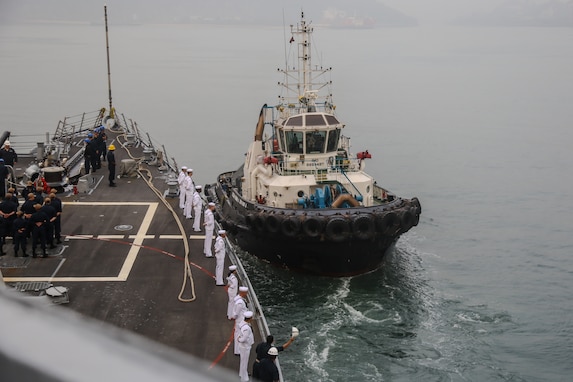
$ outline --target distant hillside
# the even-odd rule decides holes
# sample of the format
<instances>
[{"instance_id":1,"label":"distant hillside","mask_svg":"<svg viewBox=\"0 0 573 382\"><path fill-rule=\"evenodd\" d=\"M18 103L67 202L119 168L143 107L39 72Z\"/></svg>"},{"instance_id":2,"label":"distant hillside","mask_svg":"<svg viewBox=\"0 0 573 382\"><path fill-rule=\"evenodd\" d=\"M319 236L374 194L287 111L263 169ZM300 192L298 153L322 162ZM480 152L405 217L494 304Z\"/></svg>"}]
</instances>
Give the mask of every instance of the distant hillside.
<instances>
[{"instance_id":1,"label":"distant hillside","mask_svg":"<svg viewBox=\"0 0 573 382\"><path fill-rule=\"evenodd\" d=\"M475 14L455 20L455 24L466 25L495 26L525 26L548 27L573 27L573 0L507 0L501 5L490 12L479 14Z\"/></svg>"},{"instance_id":2,"label":"distant hillside","mask_svg":"<svg viewBox=\"0 0 573 382\"><path fill-rule=\"evenodd\" d=\"M108 5L109 19L117 24L134 23L207 23L283 25L283 10L288 24L298 21L301 6L293 2L283 4L265 0L122 0L115 2L111 1ZM308 19L316 23L337 27L408 26L417 24L416 20L375 0L304 0L303 9ZM35 20L81 22L100 22L103 17L103 3L72 0L0 0L0 22L17 22Z\"/></svg>"}]
</instances>

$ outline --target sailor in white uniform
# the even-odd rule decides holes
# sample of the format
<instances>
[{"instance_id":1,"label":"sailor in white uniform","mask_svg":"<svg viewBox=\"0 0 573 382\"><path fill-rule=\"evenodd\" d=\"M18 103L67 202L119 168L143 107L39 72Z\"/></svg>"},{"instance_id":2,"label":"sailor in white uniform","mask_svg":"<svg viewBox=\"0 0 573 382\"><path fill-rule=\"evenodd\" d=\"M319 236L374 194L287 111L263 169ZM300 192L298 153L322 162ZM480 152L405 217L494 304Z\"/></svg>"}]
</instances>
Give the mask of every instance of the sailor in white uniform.
<instances>
[{"instance_id":1,"label":"sailor in white uniform","mask_svg":"<svg viewBox=\"0 0 573 382\"><path fill-rule=\"evenodd\" d=\"M244 311L244 320L240 327L240 331L238 339L239 344L240 360L239 376L242 382L248 382L249 380L248 370L249 360L251 349L254 342L254 337L252 329L250 323L253 317L253 311Z\"/></svg>"},{"instance_id":2,"label":"sailor in white uniform","mask_svg":"<svg viewBox=\"0 0 573 382\"><path fill-rule=\"evenodd\" d=\"M193 195L193 200L192 204L194 220L193 227L193 231L197 232L201 231L200 226L201 217L203 206L203 202L200 193L202 189L202 186L198 185L195 187L196 191Z\"/></svg>"},{"instance_id":3,"label":"sailor in white uniform","mask_svg":"<svg viewBox=\"0 0 573 382\"><path fill-rule=\"evenodd\" d=\"M188 219L192 219L192 209L193 195L195 192L195 186L192 179L193 169L187 169L187 175L184 182L185 194L185 201L184 216Z\"/></svg>"},{"instance_id":4,"label":"sailor in white uniform","mask_svg":"<svg viewBox=\"0 0 573 382\"><path fill-rule=\"evenodd\" d=\"M227 291L228 295L228 299L227 316L229 320L232 320L234 316L233 315L234 305L235 301L234 300L237 295L238 291L238 280L236 275L237 265L232 265L228 267L230 272L227 278L227 284L228 288Z\"/></svg>"},{"instance_id":5,"label":"sailor in white uniform","mask_svg":"<svg viewBox=\"0 0 573 382\"><path fill-rule=\"evenodd\" d=\"M226 230L219 230L218 235L215 241L214 247L216 260L215 277L216 275L216 286L224 286L223 276L225 259L226 251L225 244Z\"/></svg>"},{"instance_id":6,"label":"sailor in white uniform","mask_svg":"<svg viewBox=\"0 0 573 382\"><path fill-rule=\"evenodd\" d=\"M239 293L234 300L233 317L235 321L234 338L234 354L239 356L239 349L238 338L240 330L240 325L244 319L243 313L247 311L247 307L245 297L247 296L248 288L242 285L239 289Z\"/></svg>"},{"instance_id":7,"label":"sailor in white uniform","mask_svg":"<svg viewBox=\"0 0 573 382\"><path fill-rule=\"evenodd\" d=\"M184 181L187 175L187 168L186 166L182 166L177 181L178 181L179 189L179 207L184 210L185 202L185 192Z\"/></svg>"},{"instance_id":8,"label":"sailor in white uniform","mask_svg":"<svg viewBox=\"0 0 573 382\"><path fill-rule=\"evenodd\" d=\"M204 249L204 253L206 257L213 257L212 250L212 246L214 225L214 221L215 221L213 213L215 209L215 203L210 202L207 209L205 210L204 219L205 234Z\"/></svg>"}]
</instances>

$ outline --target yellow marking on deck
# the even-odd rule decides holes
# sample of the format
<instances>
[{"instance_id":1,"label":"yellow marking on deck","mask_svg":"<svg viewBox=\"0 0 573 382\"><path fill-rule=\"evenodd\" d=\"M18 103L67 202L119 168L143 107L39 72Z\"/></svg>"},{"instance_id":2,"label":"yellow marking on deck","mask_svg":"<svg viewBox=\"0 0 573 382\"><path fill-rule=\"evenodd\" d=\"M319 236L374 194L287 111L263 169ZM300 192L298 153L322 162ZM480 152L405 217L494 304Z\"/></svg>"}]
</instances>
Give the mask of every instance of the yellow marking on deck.
<instances>
[{"instance_id":1,"label":"yellow marking on deck","mask_svg":"<svg viewBox=\"0 0 573 382\"><path fill-rule=\"evenodd\" d=\"M109 282L126 281L137 257L138 252L142 246L144 239L155 238L155 235L147 235L147 231L150 226L159 204L158 202L125 202L119 203L115 202L64 202L63 205L70 205L83 206L87 205L108 206L147 206L148 208L136 235L130 235L130 238L134 240L127 255L119 274L117 276L97 277L50 277L22 277L4 278L4 282L12 283L13 282L46 281L44 282ZM94 238L94 235L79 235L75 236L66 236L66 239L88 240ZM123 239L126 235L99 235L95 238L104 239Z\"/></svg>"},{"instance_id":2,"label":"yellow marking on deck","mask_svg":"<svg viewBox=\"0 0 573 382\"><path fill-rule=\"evenodd\" d=\"M159 235L159 239L173 239L182 240L183 236L181 235Z\"/></svg>"}]
</instances>

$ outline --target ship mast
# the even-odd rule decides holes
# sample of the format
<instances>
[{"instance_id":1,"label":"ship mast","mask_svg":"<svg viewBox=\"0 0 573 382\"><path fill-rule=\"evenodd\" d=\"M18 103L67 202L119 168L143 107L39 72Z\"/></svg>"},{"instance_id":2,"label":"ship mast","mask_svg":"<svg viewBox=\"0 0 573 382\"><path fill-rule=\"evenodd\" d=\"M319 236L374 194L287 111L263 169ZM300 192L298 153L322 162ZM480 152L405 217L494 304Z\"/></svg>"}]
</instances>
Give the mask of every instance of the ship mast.
<instances>
[{"instance_id":1,"label":"ship mast","mask_svg":"<svg viewBox=\"0 0 573 382\"><path fill-rule=\"evenodd\" d=\"M111 86L111 79L110 60L109 47L108 30L107 7L107 5L104 5L105 33L106 31L106 49L108 77L108 90L109 106L110 116L113 117L112 95Z\"/></svg>"},{"instance_id":2,"label":"ship mast","mask_svg":"<svg viewBox=\"0 0 573 382\"><path fill-rule=\"evenodd\" d=\"M279 96L282 111L290 115L294 113L309 112L317 111L317 108L322 108L324 111L332 113L334 109L330 92L326 95L320 96L319 91L323 88L330 85L332 81L321 78L333 68L312 67L311 54L311 38L313 30L309 23L305 20L303 11L301 14L301 22L295 26L291 25L291 35L290 44L297 43L298 65L289 66L288 59L284 70L278 69L283 73L285 78L283 82L279 82L280 86L286 89L286 95Z\"/></svg>"}]
</instances>

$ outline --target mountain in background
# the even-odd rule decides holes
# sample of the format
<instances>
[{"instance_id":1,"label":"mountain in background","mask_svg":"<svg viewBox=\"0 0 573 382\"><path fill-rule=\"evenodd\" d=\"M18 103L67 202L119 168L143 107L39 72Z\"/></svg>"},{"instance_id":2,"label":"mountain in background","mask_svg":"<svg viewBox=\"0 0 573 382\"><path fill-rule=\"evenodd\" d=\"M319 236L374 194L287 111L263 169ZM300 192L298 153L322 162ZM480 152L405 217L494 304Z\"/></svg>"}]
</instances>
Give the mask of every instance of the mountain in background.
<instances>
[{"instance_id":1,"label":"mountain in background","mask_svg":"<svg viewBox=\"0 0 573 382\"><path fill-rule=\"evenodd\" d=\"M455 20L453 24L464 25L489 26L524 26L547 27L573 27L573 0L506 0L501 5L489 12L469 15Z\"/></svg>"},{"instance_id":2,"label":"mountain in background","mask_svg":"<svg viewBox=\"0 0 573 382\"><path fill-rule=\"evenodd\" d=\"M164 0L160 2L155 0L122 0L117 2L111 1L108 5L109 22L114 24L165 23L211 23L283 25L283 16L288 24L297 21L301 10L299 6L291 6L287 9L282 5L273 6L273 2L266 0ZM358 28L382 26L405 26L418 25L416 20L375 0L306 0L302 9L309 21L334 27L345 27ZM103 22L103 12L100 5L93 2L70 0L0 0L0 21L5 22L48 21L77 22Z\"/></svg>"}]
</instances>

